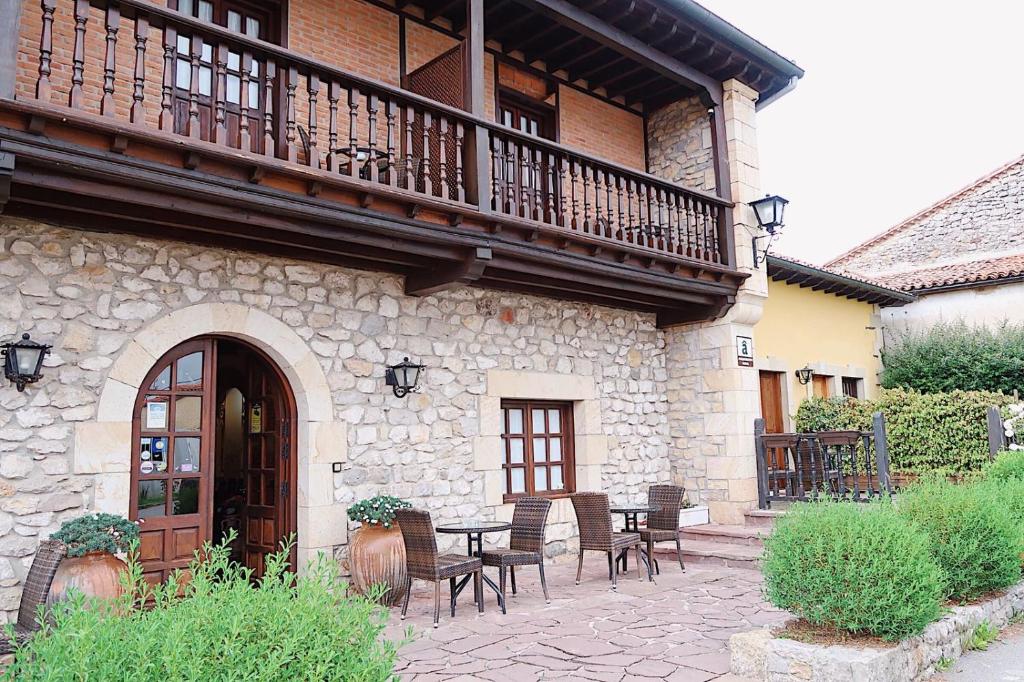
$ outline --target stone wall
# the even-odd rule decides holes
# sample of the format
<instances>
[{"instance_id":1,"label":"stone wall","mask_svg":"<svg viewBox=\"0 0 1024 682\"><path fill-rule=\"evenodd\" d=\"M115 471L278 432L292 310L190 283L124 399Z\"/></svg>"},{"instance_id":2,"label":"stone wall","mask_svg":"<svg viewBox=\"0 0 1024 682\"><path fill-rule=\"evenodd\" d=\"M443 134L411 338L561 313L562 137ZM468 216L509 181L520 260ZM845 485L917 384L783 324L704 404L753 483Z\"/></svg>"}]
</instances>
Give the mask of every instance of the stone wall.
<instances>
[{"instance_id":1,"label":"stone wall","mask_svg":"<svg viewBox=\"0 0 1024 682\"><path fill-rule=\"evenodd\" d=\"M668 105L649 114L647 126L648 172L671 181L710 192L715 192L715 179L712 146L712 132L707 108L697 95Z\"/></svg>"},{"instance_id":2,"label":"stone wall","mask_svg":"<svg viewBox=\"0 0 1024 682\"><path fill-rule=\"evenodd\" d=\"M828 264L860 276L879 278L920 268L959 263L1024 252L1024 158L1021 158L878 237L844 255Z\"/></svg>"},{"instance_id":3,"label":"stone wall","mask_svg":"<svg viewBox=\"0 0 1024 682\"><path fill-rule=\"evenodd\" d=\"M666 338L649 315L470 288L419 298L403 296L402 278L167 241L78 231L0 216L0 338L25 331L53 346L42 381L20 393L4 382L0 395L0 611L12 614L36 542L66 519L97 508L127 514L129 419L136 392L126 375L141 377L163 351L194 330L227 332L261 343L290 378L305 373L326 377L324 394L334 399L325 415L302 415L321 408L311 399L300 418L327 424L299 444L313 450L299 494L309 498L324 481L331 482L315 516L321 525L300 526L299 548L337 548L346 541L344 507L360 498L387 491L431 510L437 520L509 514L495 485L500 453L491 446L501 398L500 387L531 386L577 402L578 488L607 490L617 501L642 498L649 484L669 480L669 400ZM397 400L384 385L383 368L407 355L427 365L424 392ZM552 554L573 549L572 508L560 500L548 536ZM331 475L329 460L343 461L343 472Z\"/></svg>"}]
</instances>

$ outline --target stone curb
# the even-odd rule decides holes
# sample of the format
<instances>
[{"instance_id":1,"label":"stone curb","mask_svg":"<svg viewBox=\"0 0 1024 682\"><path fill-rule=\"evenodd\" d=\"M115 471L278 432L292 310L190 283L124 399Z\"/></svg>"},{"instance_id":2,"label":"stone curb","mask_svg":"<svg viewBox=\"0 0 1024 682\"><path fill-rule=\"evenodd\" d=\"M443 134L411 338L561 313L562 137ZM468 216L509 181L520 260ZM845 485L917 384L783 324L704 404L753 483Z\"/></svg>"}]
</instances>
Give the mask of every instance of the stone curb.
<instances>
[{"instance_id":1,"label":"stone curb","mask_svg":"<svg viewBox=\"0 0 1024 682\"><path fill-rule=\"evenodd\" d=\"M928 626L921 635L905 640L890 648L862 648L808 644L787 639L773 638L769 629L736 634L730 638L731 672L736 675L771 682L914 682L931 677L936 671L935 666L941 659L954 660L963 655L965 643L979 624L985 620L1001 629L1016 615L1024 612L1024 580L1011 588L1002 596L971 606L953 607L946 616Z\"/></svg>"}]
</instances>

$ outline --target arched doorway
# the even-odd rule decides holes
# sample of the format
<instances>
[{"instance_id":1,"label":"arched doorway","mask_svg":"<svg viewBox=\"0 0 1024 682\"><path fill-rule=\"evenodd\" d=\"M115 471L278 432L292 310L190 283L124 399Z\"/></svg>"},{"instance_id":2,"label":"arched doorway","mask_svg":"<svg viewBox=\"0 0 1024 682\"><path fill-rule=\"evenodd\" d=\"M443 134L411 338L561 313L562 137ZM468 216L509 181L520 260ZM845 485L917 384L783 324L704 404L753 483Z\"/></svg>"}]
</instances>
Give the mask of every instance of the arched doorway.
<instances>
[{"instance_id":1,"label":"arched doorway","mask_svg":"<svg viewBox=\"0 0 1024 682\"><path fill-rule=\"evenodd\" d=\"M148 581L163 581L172 570L187 566L197 548L210 539L217 543L231 527L238 531L231 554L262 576L265 555L275 550L283 537L296 532L295 398L279 368L262 351L233 337L207 336L185 341L161 356L143 381L133 410L130 516L140 522L140 557Z\"/></svg>"}]
</instances>

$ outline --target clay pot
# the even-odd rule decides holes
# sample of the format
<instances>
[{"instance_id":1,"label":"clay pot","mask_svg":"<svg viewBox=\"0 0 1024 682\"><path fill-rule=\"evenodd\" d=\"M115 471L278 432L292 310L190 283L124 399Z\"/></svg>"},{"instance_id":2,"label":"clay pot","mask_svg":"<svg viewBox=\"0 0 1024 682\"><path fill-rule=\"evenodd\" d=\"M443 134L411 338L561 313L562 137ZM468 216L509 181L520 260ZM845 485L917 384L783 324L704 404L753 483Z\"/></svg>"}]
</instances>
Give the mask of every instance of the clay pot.
<instances>
[{"instance_id":1,"label":"clay pot","mask_svg":"<svg viewBox=\"0 0 1024 682\"><path fill-rule=\"evenodd\" d=\"M67 598L72 590L80 591L88 597L94 597L104 599L114 599L121 595L120 574L128 568L122 560L107 552L92 552L80 557L65 557L56 571L46 603L50 605Z\"/></svg>"},{"instance_id":2,"label":"clay pot","mask_svg":"<svg viewBox=\"0 0 1024 682\"><path fill-rule=\"evenodd\" d=\"M383 583L389 588L382 598L381 603L388 606L396 605L405 594L406 572L406 554L401 533L396 523L389 530L377 525L364 524L353 533L349 545L348 567L351 573L351 584L355 591L361 594L368 594L373 585Z\"/></svg>"}]
</instances>

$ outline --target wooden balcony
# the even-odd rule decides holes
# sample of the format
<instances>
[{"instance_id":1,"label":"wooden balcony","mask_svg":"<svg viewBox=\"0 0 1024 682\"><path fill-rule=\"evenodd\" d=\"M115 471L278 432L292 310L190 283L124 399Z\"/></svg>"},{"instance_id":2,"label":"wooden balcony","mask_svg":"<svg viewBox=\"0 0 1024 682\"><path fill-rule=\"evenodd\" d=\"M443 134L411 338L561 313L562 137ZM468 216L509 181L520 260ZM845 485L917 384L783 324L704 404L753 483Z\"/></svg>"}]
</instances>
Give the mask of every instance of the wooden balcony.
<instances>
[{"instance_id":1,"label":"wooden balcony","mask_svg":"<svg viewBox=\"0 0 1024 682\"><path fill-rule=\"evenodd\" d=\"M736 270L729 202L502 126L478 116L351 73L272 44L244 36L141 0L42 0L37 64L18 66L23 79L31 68L35 98L0 98L0 206L5 212L102 230L181 239L405 274L407 293L423 295L461 283L654 312L662 325L712 318L727 309L745 275ZM54 46L55 20L73 40L64 49Z\"/></svg>"}]
</instances>

